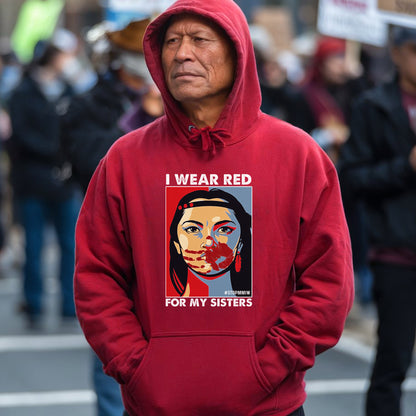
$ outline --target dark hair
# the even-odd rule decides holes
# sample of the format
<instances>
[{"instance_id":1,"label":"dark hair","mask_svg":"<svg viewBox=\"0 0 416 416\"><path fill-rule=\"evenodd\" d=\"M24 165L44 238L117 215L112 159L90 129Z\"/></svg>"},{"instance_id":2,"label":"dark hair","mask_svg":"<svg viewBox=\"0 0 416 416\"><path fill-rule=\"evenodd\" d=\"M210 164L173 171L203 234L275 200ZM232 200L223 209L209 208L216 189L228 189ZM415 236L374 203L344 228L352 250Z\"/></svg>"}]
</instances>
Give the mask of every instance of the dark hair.
<instances>
[{"instance_id":1,"label":"dark hair","mask_svg":"<svg viewBox=\"0 0 416 416\"><path fill-rule=\"evenodd\" d=\"M40 67L44 67L49 65L55 60L58 55L62 54L62 51L55 46L49 41L45 40L41 40L36 43L32 60L29 64L30 68Z\"/></svg>"},{"instance_id":2,"label":"dark hair","mask_svg":"<svg viewBox=\"0 0 416 416\"><path fill-rule=\"evenodd\" d=\"M179 243L177 233L177 227L183 215L184 210L179 208L184 206L193 200L198 198L211 199L219 198L227 202L230 209L234 211L236 218L240 225L241 229L240 241L242 242L242 248L240 252L241 260L241 269L238 273L234 267L234 261L229 267L231 278L231 285L237 296L251 296L251 215L247 213L239 201L232 195L219 189L214 188L208 191L204 190L200 190L192 192L186 195L179 201L172 221L170 227L170 242L169 246L170 256L170 263L169 267L170 277L173 285L178 294L182 296L186 289L188 270L188 266L183 259L177 252L174 242Z\"/></svg>"},{"instance_id":3,"label":"dark hair","mask_svg":"<svg viewBox=\"0 0 416 416\"><path fill-rule=\"evenodd\" d=\"M390 38L392 45L396 46L400 46L407 42L416 42L416 30L415 28L411 28L398 26L393 26L391 29L390 34Z\"/></svg>"}]
</instances>

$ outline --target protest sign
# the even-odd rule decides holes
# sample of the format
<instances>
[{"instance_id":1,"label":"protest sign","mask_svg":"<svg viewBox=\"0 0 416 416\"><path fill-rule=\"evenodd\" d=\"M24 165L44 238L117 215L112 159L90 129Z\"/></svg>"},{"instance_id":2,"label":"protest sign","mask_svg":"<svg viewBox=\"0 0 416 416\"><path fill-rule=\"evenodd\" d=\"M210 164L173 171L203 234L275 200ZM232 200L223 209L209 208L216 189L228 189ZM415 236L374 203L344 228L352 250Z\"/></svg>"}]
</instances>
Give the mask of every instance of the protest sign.
<instances>
[{"instance_id":1,"label":"protest sign","mask_svg":"<svg viewBox=\"0 0 416 416\"><path fill-rule=\"evenodd\" d=\"M26 63L32 59L34 48L36 44L39 40L48 39L53 35L59 18L64 6L64 0L26 0L21 7L11 38L13 49L21 62Z\"/></svg>"},{"instance_id":2,"label":"protest sign","mask_svg":"<svg viewBox=\"0 0 416 416\"><path fill-rule=\"evenodd\" d=\"M106 20L114 24L114 26L119 28L127 25L130 21L156 15L164 10L172 4L175 0L151 0L153 1L145 0L109 0L106 9Z\"/></svg>"},{"instance_id":3,"label":"protest sign","mask_svg":"<svg viewBox=\"0 0 416 416\"><path fill-rule=\"evenodd\" d=\"M378 8L380 17L387 22L399 25L410 27L416 27L416 0L378 0Z\"/></svg>"},{"instance_id":4,"label":"protest sign","mask_svg":"<svg viewBox=\"0 0 416 416\"><path fill-rule=\"evenodd\" d=\"M318 28L319 32L327 36L331 36L377 46L384 46L387 40L387 26L377 13L375 0L320 0L318 12Z\"/></svg>"}]
</instances>

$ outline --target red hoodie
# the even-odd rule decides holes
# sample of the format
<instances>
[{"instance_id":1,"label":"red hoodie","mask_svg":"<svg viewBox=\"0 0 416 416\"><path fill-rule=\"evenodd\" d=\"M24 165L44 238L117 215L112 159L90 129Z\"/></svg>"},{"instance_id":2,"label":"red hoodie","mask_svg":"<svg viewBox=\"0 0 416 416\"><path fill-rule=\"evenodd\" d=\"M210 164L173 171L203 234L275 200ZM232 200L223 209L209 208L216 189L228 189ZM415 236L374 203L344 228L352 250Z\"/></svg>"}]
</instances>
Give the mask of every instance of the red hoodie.
<instances>
[{"instance_id":1,"label":"red hoodie","mask_svg":"<svg viewBox=\"0 0 416 416\"><path fill-rule=\"evenodd\" d=\"M79 320L89 342L104 364L105 371L121 384L125 407L131 416L204 416L287 415L302 405L305 399L303 373L314 364L315 355L337 343L353 299L353 283L349 237L342 207L336 171L326 155L306 133L260 112L260 93L253 50L246 21L240 9L230 0L180 0L149 25L144 41L146 59L152 75L163 96L166 115L152 123L119 139L101 162L90 184L78 222L76 240L75 296ZM160 41L170 16L184 12L197 13L213 20L222 27L234 43L237 54L236 79L227 103L216 125L202 131L195 129L167 90L160 61Z\"/></svg>"}]
</instances>

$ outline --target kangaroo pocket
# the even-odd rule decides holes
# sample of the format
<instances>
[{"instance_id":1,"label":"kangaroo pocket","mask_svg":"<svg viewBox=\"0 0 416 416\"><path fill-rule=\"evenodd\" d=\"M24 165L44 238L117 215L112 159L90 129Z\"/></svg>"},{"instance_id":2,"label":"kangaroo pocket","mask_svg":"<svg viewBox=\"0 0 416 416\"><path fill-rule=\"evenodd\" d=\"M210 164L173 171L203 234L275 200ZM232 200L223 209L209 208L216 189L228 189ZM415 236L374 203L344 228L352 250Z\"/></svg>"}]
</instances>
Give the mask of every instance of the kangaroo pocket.
<instances>
[{"instance_id":1,"label":"kangaroo pocket","mask_svg":"<svg viewBox=\"0 0 416 416\"><path fill-rule=\"evenodd\" d=\"M192 416L233 415L248 415L253 408L272 392L272 387L263 374L257 359L252 335L193 335L155 337L151 339L145 357L127 385L127 390L136 415L156 416L170 415Z\"/></svg>"}]
</instances>

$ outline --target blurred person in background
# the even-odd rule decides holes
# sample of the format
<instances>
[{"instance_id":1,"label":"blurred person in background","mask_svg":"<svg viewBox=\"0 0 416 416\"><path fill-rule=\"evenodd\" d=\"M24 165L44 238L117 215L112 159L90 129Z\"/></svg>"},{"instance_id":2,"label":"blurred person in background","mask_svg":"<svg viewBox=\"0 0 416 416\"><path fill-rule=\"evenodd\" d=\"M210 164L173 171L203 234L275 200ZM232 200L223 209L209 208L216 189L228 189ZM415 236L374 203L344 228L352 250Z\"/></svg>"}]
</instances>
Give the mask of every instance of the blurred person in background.
<instances>
[{"instance_id":1,"label":"blurred person in background","mask_svg":"<svg viewBox=\"0 0 416 416\"><path fill-rule=\"evenodd\" d=\"M309 67L302 87L307 103L306 109L301 127L308 131L317 142L327 153L333 162L337 165L340 149L347 140L350 134L349 123L352 105L357 96L368 86L361 72L353 73L347 65L345 40L322 36L318 38L316 48ZM372 278L367 259L368 250L365 230L365 219L362 204L354 198L347 198L343 191L343 200L352 242L354 269L357 285L358 299L364 305L371 303L372 296L371 292Z\"/></svg>"},{"instance_id":2,"label":"blurred person in background","mask_svg":"<svg viewBox=\"0 0 416 416\"><path fill-rule=\"evenodd\" d=\"M343 188L349 195L364 200L368 222L368 231L370 239L370 257L374 280L374 298L378 314L378 345L366 402L366 416L400 416L401 387L411 363L415 338L416 316L416 121L416 29L393 27L391 34L391 55L397 70L394 79L363 94L355 106L351 120L351 135L342 150L339 166Z\"/></svg>"},{"instance_id":3,"label":"blurred person in background","mask_svg":"<svg viewBox=\"0 0 416 416\"><path fill-rule=\"evenodd\" d=\"M8 94L5 88L2 88L3 82L7 75L8 60L9 56L0 51L0 253L2 250L6 242L6 236L7 232L6 230L3 206L6 184L5 179L6 169L4 163L5 161L3 156L4 147L4 143L10 138L12 130L11 127L11 123L6 104Z\"/></svg>"},{"instance_id":4,"label":"blurred person in background","mask_svg":"<svg viewBox=\"0 0 416 416\"><path fill-rule=\"evenodd\" d=\"M131 22L122 30L105 32L109 50L104 46L100 46L102 59L97 62L97 56L93 58L97 65L99 74L99 78L96 85L85 94L74 98L62 119L64 127L63 132L66 153L72 164L74 174L85 192L92 176L100 160L115 141L120 136L134 129L143 126L163 114L163 106L159 91L152 82L144 60L141 40L145 29L149 23L149 19Z\"/></svg>"},{"instance_id":5,"label":"blurred person in background","mask_svg":"<svg viewBox=\"0 0 416 416\"><path fill-rule=\"evenodd\" d=\"M250 32L253 43L256 58L257 68L262 96L262 100L261 109L266 113L290 123L298 127L306 129L307 125L304 115L307 110L306 100L300 90L295 84L289 80L288 70L278 58L284 54L278 54L271 38L266 29L260 26L254 25L250 25ZM298 62L299 66L295 71L296 75L302 72L301 64ZM286 58L290 52L287 52Z\"/></svg>"},{"instance_id":6,"label":"blurred person in background","mask_svg":"<svg viewBox=\"0 0 416 416\"><path fill-rule=\"evenodd\" d=\"M18 61L17 57L13 51L11 47L10 42L6 39L0 39L0 93L1 101L4 105L10 96L10 94L19 82L21 78L23 69L22 64Z\"/></svg>"},{"instance_id":7,"label":"blurred person in background","mask_svg":"<svg viewBox=\"0 0 416 416\"><path fill-rule=\"evenodd\" d=\"M10 138L11 134L11 124L9 115L7 111L7 102L12 91L20 81L22 70L22 68L11 48L10 42L5 39L0 39L0 148L2 151L2 143Z\"/></svg>"},{"instance_id":8,"label":"blurred person in background","mask_svg":"<svg viewBox=\"0 0 416 416\"><path fill-rule=\"evenodd\" d=\"M340 146L347 140L349 134L348 119L353 98L361 91L361 87L352 81L357 79L348 72L346 64L346 42L340 39L325 37L320 37L317 42L316 48L307 71L305 79L302 83L302 88L308 104L308 112L304 115L307 119L305 128L328 154L335 164L337 160Z\"/></svg>"},{"instance_id":9,"label":"blurred person in background","mask_svg":"<svg viewBox=\"0 0 416 416\"><path fill-rule=\"evenodd\" d=\"M10 165L7 153L7 145L12 133L10 117L8 111L8 102L10 95L21 79L23 68L12 48L9 38L1 38L0 41L0 207L0 227L2 227L3 234L0 238L3 244L0 256L2 269L8 265L15 267L20 270L23 264L23 248L20 238L14 238L21 235L15 232L12 212L13 206L9 177Z\"/></svg>"},{"instance_id":10,"label":"blurred person in background","mask_svg":"<svg viewBox=\"0 0 416 416\"><path fill-rule=\"evenodd\" d=\"M64 28L58 28L54 33L52 39L54 46L67 53L65 64L62 68L62 74L64 78L71 86L75 94L80 94L88 90L94 86L97 80L97 74L92 65L85 52L84 43L72 32Z\"/></svg>"},{"instance_id":11,"label":"blurred person in background","mask_svg":"<svg viewBox=\"0 0 416 416\"><path fill-rule=\"evenodd\" d=\"M7 58L2 54L0 54L0 150L2 147L2 142L10 138L11 132L11 125L10 118L6 109L6 102L8 95L8 93L5 88L2 88L3 84L3 81L6 77L7 67L6 60Z\"/></svg>"},{"instance_id":12,"label":"blurred person in background","mask_svg":"<svg viewBox=\"0 0 416 416\"><path fill-rule=\"evenodd\" d=\"M74 233L80 202L76 187L71 180L71 169L63 157L60 138L61 134L60 115L64 110L73 91L64 78L65 66L73 53L58 46L51 41L39 41L36 46L33 60L25 70L20 82L12 92L8 103L12 127L12 135L8 143L11 167L10 177L18 219L23 228L25 236L25 257L23 291L23 301L20 309L24 314L30 328L40 328L44 307L42 264L42 250L44 242L44 232L47 224L51 223L56 233L61 255L59 274L61 297L60 317L65 320L76 318L73 297L74 246Z\"/></svg>"},{"instance_id":13,"label":"blurred person in background","mask_svg":"<svg viewBox=\"0 0 416 416\"><path fill-rule=\"evenodd\" d=\"M75 177L85 192L90 180L100 160L115 141L124 134L154 120L163 113L163 105L159 91L152 82L144 60L142 45L143 34L150 20L143 20L130 22L126 27L118 31L108 31L102 26L93 28L89 36L93 43L90 47L94 53L93 60L96 64L99 80L92 90L73 98L67 112L63 116L63 136L67 157L71 162ZM94 354L93 359L93 383L97 398L97 416L122 416L124 408L118 383L103 372L101 360Z\"/></svg>"}]
</instances>

